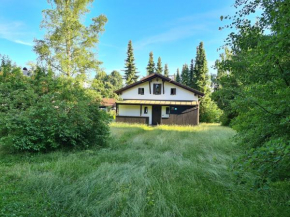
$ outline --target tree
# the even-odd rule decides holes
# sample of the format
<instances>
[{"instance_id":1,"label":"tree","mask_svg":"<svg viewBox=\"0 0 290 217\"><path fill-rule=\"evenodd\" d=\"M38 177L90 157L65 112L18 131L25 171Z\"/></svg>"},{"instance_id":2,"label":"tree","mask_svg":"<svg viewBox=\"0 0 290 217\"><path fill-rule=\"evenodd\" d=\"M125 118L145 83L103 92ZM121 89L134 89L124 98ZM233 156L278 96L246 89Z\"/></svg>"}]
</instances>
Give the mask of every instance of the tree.
<instances>
[{"instance_id":1,"label":"tree","mask_svg":"<svg viewBox=\"0 0 290 217\"><path fill-rule=\"evenodd\" d=\"M210 89L209 87L210 83L209 79L207 63L205 51L203 46L203 42L200 42L199 46L197 47L195 64L194 69L195 70L192 70L193 66L193 61L191 61L191 67L193 79L192 85L194 89L196 89L204 93L204 95L200 100L200 121L203 122L219 122L222 112L217 106L213 100L212 102Z\"/></svg>"},{"instance_id":2,"label":"tree","mask_svg":"<svg viewBox=\"0 0 290 217\"><path fill-rule=\"evenodd\" d=\"M114 88L114 90L117 90L122 88L123 84L123 80L121 75L118 71L114 70L115 71L112 71L110 75L108 77L108 82L111 83Z\"/></svg>"},{"instance_id":3,"label":"tree","mask_svg":"<svg viewBox=\"0 0 290 217\"><path fill-rule=\"evenodd\" d=\"M164 76L169 77L169 73L168 64L165 64L164 69Z\"/></svg>"},{"instance_id":4,"label":"tree","mask_svg":"<svg viewBox=\"0 0 290 217\"><path fill-rule=\"evenodd\" d=\"M151 51L149 55L149 60L146 70L147 68L147 75L149 75L155 73L155 65L153 57L153 52Z\"/></svg>"},{"instance_id":5,"label":"tree","mask_svg":"<svg viewBox=\"0 0 290 217\"><path fill-rule=\"evenodd\" d=\"M204 49L203 42L200 42L199 46L197 47L197 51L195 65L195 77L194 79L195 81L194 85L196 89L204 93L205 93L209 90L208 85L208 80L209 78L208 73L208 69L205 51Z\"/></svg>"},{"instance_id":6,"label":"tree","mask_svg":"<svg viewBox=\"0 0 290 217\"><path fill-rule=\"evenodd\" d=\"M177 70L175 81L180 83L181 81L179 70L179 67Z\"/></svg>"},{"instance_id":7,"label":"tree","mask_svg":"<svg viewBox=\"0 0 290 217\"><path fill-rule=\"evenodd\" d=\"M163 71L162 64L160 56L158 59L156 73L161 74L162 74Z\"/></svg>"},{"instance_id":8,"label":"tree","mask_svg":"<svg viewBox=\"0 0 290 217\"><path fill-rule=\"evenodd\" d=\"M189 69L187 64L184 64L182 69L181 76L181 80L182 84L183 84L187 86L189 85Z\"/></svg>"},{"instance_id":9,"label":"tree","mask_svg":"<svg viewBox=\"0 0 290 217\"><path fill-rule=\"evenodd\" d=\"M47 9L43 11L44 18L40 27L47 30L43 40L35 40L34 50L38 55L40 61L46 63L47 66L56 70L67 76L73 76L81 73L85 73L91 70L96 71L101 62L97 61L92 50L99 41L99 34L104 31L104 26L107 21L106 16L102 15L92 18L92 22L89 26L85 26L81 21L85 14L89 12L88 5L94 1L92 0L47 0L52 5L52 9Z\"/></svg>"},{"instance_id":10,"label":"tree","mask_svg":"<svg viewBox=\"0 0 290 217\"><path fill-rule=\"evenodd\" d=\"M195 80L194 82L195 76L194 72L195 74L194 65L194 61L192 58L189 71L189 86L193 88L195 88L194 86Z\"/></svg>"},{"instance_id":11,"label":"tree","mask_svg":"<svg viewBox=\"0 0 290 217\"><path fill-rule=\"evenodd\" d=\"M101 71L96 74L95 78L92 83L91 88L93 90L97 92L101 97L102 98L117 98L117 95L113 92L121 88L123 83L121 74L117 71L113 71L111 74L107 75L104 71Z\"/></svg>"},{"instance_id":12,"label":"tree","mask_svg":"<svg viewBox=\"0 0 290 217\"><path fill-rule=\"evenodd\" d=\"M256 178L255 183L258 188L266 183L278 181L280 185L283 181L287 182L290 177L289 171L290 159L290 133L289 135L290 123L290 50L289 1L275 1L257 0L244 1L236 0L235 7L239 9L235 16L231 17L233 23L229 26L239 30L228 35L225 45L230 47L232 54L231 59L221 60L218 63L219 70L222 74L218 79L221 85L217 91L221 101L231 99L228 103L228 114L236 114L230 123L237 132L236 138L239 145L243 146L246 151L235 164L236 174L240 174L238 178L244 178L243 173L251 172ZM257 10L261 10L260 16L254 24L247 19L249 15L253 14Z\"/></svg>"},{"instance_id":13,"label":"tree","mask_svg":"<svg viewBox=\"0 0 290 217\"><path fill-rule=\"evenodd\" d=\"M221 117L221 121L222 125L228 126L231 125L231 121L238 115L237 110L232 107L232 103L236 96L233 91L229 91L227 90L234 88L237 92L239 88L238 82L235 79L235 78L231 76L232 73L227 69L225 64L228 63L231 59L232 54L231 53L227 47L226 47L223 53L220 55L220 59L215 61L215 67L217 70L217 74L215 84L214 91L212 94L212 98L217 104L219 108L223 110L223 113Z\"/></svg>"},{"instance_id":14,"label":"tree","mask_svg":"<svg viewBox=\"0 0 290 217\"><path fill-rule=\"evenodd\" d=\"M135 65L135 60L133 50L132 41L130 40L128 44L127 57L127 59L125 61L125 77L126 85L128 85L134 83L138 80L137 71L136 71L137 69Z\"/></svg>"}]
</instances>

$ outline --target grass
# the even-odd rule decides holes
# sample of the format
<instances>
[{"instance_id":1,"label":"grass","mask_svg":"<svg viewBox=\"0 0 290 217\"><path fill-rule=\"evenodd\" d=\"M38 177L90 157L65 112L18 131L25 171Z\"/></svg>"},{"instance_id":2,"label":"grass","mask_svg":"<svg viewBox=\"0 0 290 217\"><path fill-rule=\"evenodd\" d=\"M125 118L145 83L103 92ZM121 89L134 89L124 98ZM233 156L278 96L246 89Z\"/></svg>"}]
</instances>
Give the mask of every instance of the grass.
<instances>
[{"instance_id":1,"label":"grass","mask_svg":"<svg viewBox=\"0 0 290 217\"><path fill-rule=\"evenodd\" d=\"M152 127L141 125L115 124L111 124L112 138L110 146L106 148L67 152L62 151L45 154L10 154L0 149L0 216L145 216L271 216L289 216L290 210L289 202L290 191L285 190L285 186L272 186L268 190L258 191L247 186L237 184L232 172L229 170L234 158L240 154L242 150L235 146L231 139L235 133L232 129L213 124L202 124L197 127L164 126Z\"/></svg>"}]
</instances>

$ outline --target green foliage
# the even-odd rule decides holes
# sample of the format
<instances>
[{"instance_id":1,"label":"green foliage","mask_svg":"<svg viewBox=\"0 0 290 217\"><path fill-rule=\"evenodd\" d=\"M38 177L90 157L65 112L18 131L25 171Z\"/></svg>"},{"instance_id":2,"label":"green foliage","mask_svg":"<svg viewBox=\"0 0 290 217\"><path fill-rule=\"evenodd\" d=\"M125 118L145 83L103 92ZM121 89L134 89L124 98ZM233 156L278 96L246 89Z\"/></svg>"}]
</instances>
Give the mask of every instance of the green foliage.
<instances>
[{"instance_id":1,"label":"green foliage","mask_svg":"<svg viewBox=\"0 0 290 217\"><path fill-rule=\"evenodd\" d=\"M202 98L200 100L200 118L200 122L212 123L216 123L220 122L220 118L223 112L219 109L217 105L211 98L209 94L207 94Z\"/></svg>"},{"instance_id":2,"label":"green foliage","mask_svg":"<svg viewBox=\"0 0 290 217\"><path fill-rule=\"evenodd\" d=\"M189 69L187 64L184 64L182 69L181 76L181 83L187 86L189 86L190 83L189 78Z\"/></svg>"},{"instance_id":3,"label":"green foliage","mask_svg":"<svg viewBox=\"0 0 290 217\"><path fill-rule=\"evenodd\" d=\"M43 69L37 68L32 77L24 77L20 70L14 69L7 73L0 76L0 143L19 151L47 151L62 148L72 148L74 147L85 148L96 145L102 146L106 144L109 133L108 124L109 120L106 114L99 110L98 102L95 95L83 87L83 79L80 77L74 78L55 77L51 71L45 72Z\"/></svg>"},{"instance_id":4,"label":"green foliage","mask_svg":"<svg viewBox=\"0 0 290 217\"><path fill-rule=\"evenodd\" d=\"M163 70L161 59L161 57L159 57L158 60L157 64L156 73L161 74L162 74Z\"/></svg>"},{"instance_id":5,"label":"green foliage","mask_svg":"<svg viewBox=\"0 0 290 217\"><path fill-rule=\"evenodd\" d=\"M137 69L135 65L135 60L133 50L132 41L130 40L128 44L127 57L127 59L125 61L125 71L124 69L125 75L126 85L128 85L136 82L137 81L139 76L137 76Z\"/></svg>"},{"instance_id":6,"label":"green foliage","mask_svg":"<svg viewBox=\"0 0 290 217\"><path fill-rule=\"evenodd\" d=\"M258 186L270 181L282 181L289 180L290 176L289 172L290 164L289 149L290 133L290 50L289 1L269 1L263 0L253 1L243 1L237 0L235 6L240 9L232 19L233 21L230 26L238 28L238 32L229 34L226 46L230 46L232 53L231 59L226 57L218 61L219 71L222 75L217 77L221 85L217 92L217 100L220 107L225 108L225 112L234 129L238 131L237 140L239 144L246 147L247 151L236 163L236 167L242 178L247 171L254 171L256 174L256 183ZM262 11L261 15L253 25L246 17L253 13L258 9ZM225 19L230 18L226 15ZM266 30L270 30L269 34Z\"/></svg>"},{"instance_id":7,"label":"green foliage","mask_svg":"<svg viewBox=\"0 0 290 217\"><path fill-rule=\"evenodd\" d=\"M175 81L181 83L180 72L179 74L179 69L178 67L175 79Z\"/></svg>"},{"instance_id":8,"label":"green foliage","mask_svg":"<svg viewBox=\"0 0 290 217\"><path fill-rule=\"evenodd\" d=\"M223 112L219 109L215 102L211 98L210 85L207 62L205 51L203 46L203 42L201 42L197 48L196 54L195 65L193 60L191 60L190 70L186 64L182 70L186 72L184 77L187 82L186 85L190 86L195 89L199 90L200 92L204 93L204 97L200 98L200 122L207 122L209 123L220 122L220 118Z\"/></svg>"},{"instance_id":9,"label":"green foliage","mask_svg":"<svg viewBox=\"0 0 290 217\"><path fill-rule=\"evenodd\" d=\"M168 64L165 64L164 69L164 76L169 77L169 73Z\"/></svg>"},{"instance_id":10,"label":"green foliage","mask_svg":"<svg viewBox=\"0 0 290 217\"><path fill-rule=\"evenodd\" d=\"M80 21L84 19L84 15L89 12L88 5L94 1L92 0L51 0L47 1L51 4L52 9L43 10L43 20L40 28L46 29L46 34L42 40L35 40L34 51L39 55L39 60L45 62L47 66L62 73L67 76L71 76L82 73L85 73L91 70L96 71L100 62L96 60L95 55L92 50L98 42L99 36L104 30L104 26L108 19L103 15L92 18L92 24L87 27Z\"/></svg>"},{"instance_id":11,"label":"green foliage","mask_svg":"<svg viewBox=\"0 0 290 217\"><path fill-rule=\"evenodd\" d=\"M194 78L195 80L195 75L194 64L194 60L192 59L190 64L189 75L189 87L194 88L195 88L195 84L194 86L195 83Z\"/></svg>"},{"instance_id":12,"label":"green foliage","mask_svg":"<svg viewBox=\"0 0 290 217\"><path fill-rule=\"evenodd\" d=\"M199 46L197 48L195 64L194 71L193 88L194 88L204 93L208 92L208 80L209 78L208 73L208 69L205 51L204 49L203 42L200 42Z\"/></svg>"},{"instance_id":13,"label":"green foliage","mask_svg":"<svg viewBox=\"0 0 290 217\"><path fill-rule=\"evenodd\" d=\"M95 78L92 82L90 89L95 91L99 94L101 98L118 98L117 94L116 94L113 92L119 89L122 88L123 84L123 82L121 74L117 71L112 71L110 75L109 73L108 75L103 71L101 71L96 74Z\"/></svg>"},{"instance_id":14,"label":"green foliage","mask_svg":"<svg viewBox=\"0 0 290 217\"><path fill-rule=\"evenodd\" d=\"M149 55L149 60L146 70L147 68L147 75L149 75L155 73L155 65L153 56L153 52L151 51Z\"/></svg>"},{"instance_id":15,"label":"green foliage","mask_svg":"<svg viewBox=\"0 0 290 217\"><path fill-rule=\"evenodd\" d=\"M236 98L236 96L235 92L239 91L240 85L233 75L230 70L231 69L230 64L229 66L232 56L228 48L225 48L225 53L220 55L220 60L215 61L215 66L217 70L217 75L215 83L215 88L213 93L212 94L212 98L217 104L219 108L223 110L223 113L221 117L221 121L222 125L229 126L231 125L231 121L236 117L238 116L238 111L234 108L233 103Z\"/></svg>"}]
</instances>

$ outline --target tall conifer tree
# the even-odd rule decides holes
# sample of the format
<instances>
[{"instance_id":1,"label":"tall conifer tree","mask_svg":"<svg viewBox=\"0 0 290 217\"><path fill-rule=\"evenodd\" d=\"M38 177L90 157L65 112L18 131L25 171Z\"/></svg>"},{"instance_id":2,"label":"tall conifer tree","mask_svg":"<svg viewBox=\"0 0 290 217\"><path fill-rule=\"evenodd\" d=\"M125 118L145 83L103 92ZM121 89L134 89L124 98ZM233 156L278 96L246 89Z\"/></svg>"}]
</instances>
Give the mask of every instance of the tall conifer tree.
<instances>
[{"instance_id":1,"label":"tall conifer tree","mask_svg":"<svg viewBox=\"0 0 290 217\"><path fill-rule=\"evenodd\" d=\"M132 84L132 83L136 82L139 76L137 76L137 73L139 72L136 71L137 69L134 62L135 60L134 56L133 51L132 41L130 40L128 44L127 57L127 59L125 61L125 71L124 69L125 75L126 85Z\"/></svg>"},{"instance_id":2,"label":"tall conifer tree","mask_svg":"<svg viewBox=\"0 0 290 217\"><path fill-rule=\"evenodd\" d=\"M189 83L189 69L187 64L184 64L182 69L181 76L181 80L182 84L187 85L188 87Z\"/></svg>"},{"instance_id":3,"label":"tall conifer tree","mask_svg":"<svg viewBox=\"0 0 290 217\"><path fill-rule=\"evenodd\" d=\"M216 120L220 118L221 112L218 108L215 102L211 100L210 93L209 83L209 79L207 63L205 51L203 46L203 42L200 42L199 46L197 48L197 52L195 65L194 72L194 85L196 85L196 89L204 93L204 97L200 99L200 121L203 122L213 122L216 118Z\"/></svg>"},{"instance_id":4,"label":"tall conifer tree","mask_svg":"<svg viewBox=\"0 0 290 217\"><path fill-rule=\"evenodd\" d=\"M153 52L151 51L149 55L149 60L146 70L147 68L147 75L149 75L155 73L155 65L153 57Z\"/></svg>"},{"instance_id":5,"label":"tall conifer tree","mask_svg":"<svg viewBox=\"0 0 290 217\"><path fill-rule=\"evenodd\" d=\"M162 74L163 70L162 66L161 57L158 58L156 73Z\"/></svg>"},{"instance_id":6,"label":"tall conifer tree","mask_svg":"<svg viewBox=\"0 0 290 217\"><path fill-rule=\"evenodd\" d=\"M169 73L168 64L165 64L164 69L164 76L169 77Z\"/></svg>"},{"instance_id":7,"label":"tall conifer tree","mask_svg":"<svg viewBox=\"0 0 290 217\"><path fill-rule=\"evenodd\" d=\"M203 42L200 42L199 46L197 48L197 52L195 66L195 76L194 80L195 80L194 84L194 88L204 93L207 93L205 92L209 91L208 84L208 80L209 80L207 63L206 56L203 44Z\"/></svg>"},{"instance_id":8,"label":"tall conifer tree","mask_svg":"<svg viewBox=\"0 0 290 217\"><path fill-rule=\"evenodd\" d=\"M194 69L194 61L192 58L189 71L189 86L193 88L194 88L194 76L195 78Z\"/></svg>"},{"instance_id":9,"label":"tall conifer tree","mask_svg":"<svg viewBox=\"0 0 290 217\"><path fill-rule=\"evenodd\" d=\"M180 83L181 81L179 70L179 69L178 67L176 76L175 81Z\"/></svg>"}]
</instances>

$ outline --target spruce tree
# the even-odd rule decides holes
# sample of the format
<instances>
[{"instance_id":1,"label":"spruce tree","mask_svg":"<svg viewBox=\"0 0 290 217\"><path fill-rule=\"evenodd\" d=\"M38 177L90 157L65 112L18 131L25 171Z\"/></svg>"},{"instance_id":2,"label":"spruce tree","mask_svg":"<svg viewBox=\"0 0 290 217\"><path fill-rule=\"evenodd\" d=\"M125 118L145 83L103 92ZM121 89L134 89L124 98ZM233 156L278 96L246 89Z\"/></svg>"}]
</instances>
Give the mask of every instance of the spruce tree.
<instances>
[{"instance_id":1,"label":"spruce tree","mask_svg":"<svg viewBox=\"0 0 290 217\"><path fill-rule=\"evenodd\" d=\"M158 58L156 73L161 74L162 74L163 70L162 66L161 57Z\"/></svg>"},{"instance_id":2,"label":"spruce tree","mask_svg":"<svg viewBox=\"0 0 290 217\"><path fill-rule=\"evenodd\" d=\"M194 70L194 61L192 58L189 71L189 86L193 88L194 88L194 75L195 77Z\"/></svg>"},{"instance_id":3,"label":"spruce tree","mask_svg":"<svg viewBox=\"0 0 290 217\"><path fill-rule=\"evenodd\" d=\"M169 77L169 73L168 64L165 64L164 69L164 76Z\"/></svg>"},{"instance_id":4,"label":"spruce tree","mask_svg":"<svg viewBox=\"0 0 290 217\"><path fill-rule=\"evenodd\" d=\"M130 40L128 44L127 57L127 59L125 61L125 68L124 73L125 71L125 77L126 85L132 84L132 83L136 82L139 76L137 76L137 73L139 72L136 71L137 69L134 62L135 60L134 56L133 51L132 41Z\"/></svg>"},{"instance_id":5,"label":"spruce tree","mask_svg":"<svg viewBox=\"0 0 290 217\"><path fill-rule=\"evenodd\" d=\"M208 80L209 80L207 63L205 51L204 49L203 42L200 42L199 46L197 47L197 51L195 67L195 80L194 84L196 89L204 93L206 93L208 90L209 92L208 84Z\"/></svg>"},{"instance_id":6,"label":"spruce tree","mask_svg":"<svg viewBox=\"0 0 290 217\"><path fill-rule=\"evenodd\" d=\"M177 72L175 80L176 82L180 83L181 81L179 70L179 69L178 67Z\"/></svg>"},{"instance_id":7,"label":"spruce tree","mask_svg":"<svg viewBox=\"0 0 290 217\"><path fill-rule=\"evenodd\" d=\"M200 60L199 53L199 49L197 46L196 50L196 54L195 63L193 71L192 87L192 88L197 89L198 89L197 81L199 76L198 77L199 70L198 72L199 64L199 58Z\"/></svg>"},{"instance_id":8,"label":"spruce tree","mask_svg":"<svg viewBox=\"0 0 290 217\"><path fill-rule=\"evenodd\" d=\"M153 57L153 52L151 51L149 55L149 60L146 70L147 68L147 75L149 75L155 73L155 65Z\"/></svg>"},{"instance_id":9,"label":"spruce tree","mask_svg":"<svg viewBox=\"0 0 290 217\"><path fill-rule=\"evenodd\" d=\"M194 85L196 85L196 89L204 93L205 94L200 100L200 121L203 122L212 122L218 120L221 114L221 112L214 101L212 101L210 95L211 95L209 87L209 79L207 63L205 51L203 46L203 42L200 42L199 46L197 47L196 64L195 62L194 75Z\"/></svg>"},{"instance_id":10,"label":"spruce tree","mask_svg":"<svg viewBox=\"0 0 290 217\"><path fill-rule=\"evenodd\" d=\"M187 64L184 64L182 69L181 76L181 80L182 84L187 85L188 87L189 83L189 69Z\"/></svg>"}]
</instances>

